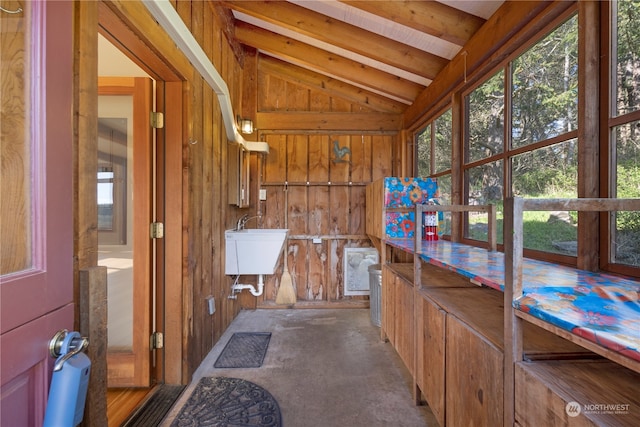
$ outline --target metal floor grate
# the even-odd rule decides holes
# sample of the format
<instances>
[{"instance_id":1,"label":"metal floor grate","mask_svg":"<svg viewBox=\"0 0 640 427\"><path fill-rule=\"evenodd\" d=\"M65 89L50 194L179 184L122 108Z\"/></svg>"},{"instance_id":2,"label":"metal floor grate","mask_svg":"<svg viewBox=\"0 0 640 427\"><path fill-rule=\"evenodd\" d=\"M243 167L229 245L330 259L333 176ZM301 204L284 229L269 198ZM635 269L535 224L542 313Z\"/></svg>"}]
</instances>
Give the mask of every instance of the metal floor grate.
<instances>
[{"instance_id":1,"label":"metal floor grate","mask_svg":"<svg viewBox=\"0 0 640 427\"><path fill-rule=\"evenodd\" d=\"M120 427L147 427L159 425L186 387L181 385L161 385Z\"/></svg>"}]
</instances>

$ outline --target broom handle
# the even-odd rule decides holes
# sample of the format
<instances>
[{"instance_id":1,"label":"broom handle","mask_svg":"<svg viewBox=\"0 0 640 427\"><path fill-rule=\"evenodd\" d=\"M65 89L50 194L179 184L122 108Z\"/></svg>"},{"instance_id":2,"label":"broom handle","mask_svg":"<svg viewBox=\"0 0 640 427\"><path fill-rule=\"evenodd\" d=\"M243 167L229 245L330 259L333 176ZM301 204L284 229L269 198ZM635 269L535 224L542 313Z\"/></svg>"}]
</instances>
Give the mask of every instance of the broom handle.
<instances>
[{"instance_id":1,"label":"broom handle","mask_svg":"<svg viewBox=\"0 0 640 427\"><path fill-rule=\"evenodd\" d=\"M284 200L285 204L284 221L284 225L285 229L288 229L288 182L285 181L284 191L285 195ZM284 270L288 272L288 264L287 260L288 256L288 238L289 237L285 237L284 254ZM288 236L288 232L287 235Z\"/></svg>"}]
</instances>

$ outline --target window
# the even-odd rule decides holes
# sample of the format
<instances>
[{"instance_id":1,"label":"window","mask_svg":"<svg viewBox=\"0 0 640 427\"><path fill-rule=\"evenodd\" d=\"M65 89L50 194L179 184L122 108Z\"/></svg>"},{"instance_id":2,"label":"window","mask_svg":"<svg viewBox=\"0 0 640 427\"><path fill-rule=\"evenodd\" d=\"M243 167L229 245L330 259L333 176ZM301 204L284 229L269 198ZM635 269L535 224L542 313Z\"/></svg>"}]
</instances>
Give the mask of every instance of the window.
<instances>
[{"instance_id":1,"label":"window","mask_svg":"<svg viewBox=\"0 0 640 427\"><path fill-rule=\"evenodd\" d=\"M452 144L452 124L451 109L448 109L437 118L435 120L433 125L434 127L434 167L433 172L437 174L451 170Z\"/></svg>"},{"instance_id":2,"label":"window","mask_svg":"<svg viewBox=\"0 0 640 427\"><path fill-rule=\"evenodd\" d=\"M452 112L450 108L442 112L415 135L415 139L417 147L417 162L416 167L417 175L423 177L433 177L437 179L439 196L438 203L443 204L451 204L451 187L452 137ZM451 229L450 214L444 212L440 233L448 235Z\"/></svg>"},{"instance_id":3,"label":"window","mask_svg":"<svg viewBox=\"0 0 640 427\"><path fill-rule=\"evenodd\" d=\"M640 198L640 0L611 1L599 3L601 44L582 45L589 56L599 53L602 67L578 69L578 40L581 35L590 35L594 28L578 27L579 12L594 13L596 9L580 7L578 3L568 9L527 45L506 44L497 56L504 55L504 59L486 63L491 69L481 69L478 75L470 75L460 90L461 127L452 129L461 140L460 155L452 160L462 173L452 176L443 158L452 148L444 143L453 139L449 135L438 140L440 115L426 123L416 140L420 154L417 165L424 175L438 177L441 194L451 194L451 188L461 191L461 197L454 202L468 204L496 204L498 225L498 242L502 242L502 221L503 199L511 195L528 198L578 198L578 175L585 177L584 196L620 198ZM583 260L590 266L597 255L602 270L636 276L640 276L640 213L634 212L600 213L600 230L588 230L579 238L591 248L596 240L601 244L598 254L586 254ZM576 212L559 212L526 212L524 218L524 246L526 256L578 265L578 216ZM464 216L463 240L470 245L486 240L486 224L481 215L470 213ZM601 90L598 94L589 93L582 101L587 107L583 115L578 112L579 78L589 87L594 78L599 79ZM578 119L595 120L595 110L599 115L599 135L588 134L585 141L579 141ZM598 173L600 187L593 187L594 181L589 178ZM579 156L590 156L586 164L578 164ZM592 151L595 147L599 150L595 160ZM592 144L597 137L599 147Z\"/></svg>"},{"instance_id":4,"label":"window","mask_svg":"<svg viewBox=\"0 0 640 427\"><path fill-rule=\"evenodd\" d=\"M417 176L422 177L428 177L431 173L431 124L430 124L416 134L417 156L417 164L416 166Z\"/></svg>"},{"instance_id":5,"label":"window","mask_svg":"<svg viewBox=\"0 0 640 427\"><path fill-rule=\"evenodd\" d=\"M629 113L640 110L640 1L618 1L612 2L613 14L612 28L614 28L612 36L612 50L615 54L612 63L615 88L614 116L622 116Z\"/></svg>"},{"instance_id":6,"label":"window","mask_svg":"<svg viewBox=\"0 0 640 427\"><path fill-rule=\"evenodd\" d=\"M511 85L512 109L511 131L513 148L544 141L577 129L578 74L577 65L577 16L574 16L517 58L512 63L512 81Z\"/></svg>"},{"instance_id":7,"label":"window","mask_svg":"<svg viewBox=\"0 0 640 427\"><path fill-rule=\"evenodd\" d=\"M127 118L110 118L100 117L98 121L98 158L97 181L97 199L99 242L104 245L127 245L127 173L130 154L128 144L127 128L128 124ZM117 99L125 99L124 96Z\"/></svg>"},{"instance_id":8,"label":"window","mask_svg":"<svg viewBox=\"0 0 640 427\"><path fill-rule=\"evenodd\" d=\"M504 117L505 113L504 90L504 71L502 70L470 93L465 99L465 105L468 116L467 150L465 152L467 162L482 160L503 152L504 142Z\"/></svg>"},{"instance_id":9,"label":"window","mask_svg":"<svg viewBox=\"0 0 640 427\"><path fill-rule=\"evenodd\" d=\"M577 103L578 99L577 36L577 16L574 15L513 60L508 65L474 88L464 97L465 119L464 175L465 179L465 203L473 205L496 204L498 222L498 242L502 242L501 222L503 197L510 194L521 197L540 198L577 197ZM570 256L577 256L577 214L570 212L526 212L524 219L524 247L531 250ZM487 224L484 216L469 214L466 220L465 238L473 240L487 241ZM505 188L506 183L511 183L510 188Z\"/></svg>"},{"instance_id":10,"label":"window","mask_svg":"<svg viewBox=\"0 0 640 427\"><path fill-rule=\"evenodd\" d=\"M439 115L416 134L415 138L417 147L417 162L416 167L417 175L423 177L435 176L441 174L450 173L451 168L452 144L452 122L451 109L448 109Z\"/></svg>"},{"instance_id":11,"label":"window","mask_svg":"<svg viewBox=\"0 0 640 427\"><path fill-rule=\"evenodd\" d=\"M610 180L611 184L610 196L620 198L640 198L640 192L640 1L619 1L611 3L611 53L611 103L609 125L611 164ZM610 239L610 263L639 267L640 263L640 213L620 212L612 216Z\"/></svg>"}]
</instances>

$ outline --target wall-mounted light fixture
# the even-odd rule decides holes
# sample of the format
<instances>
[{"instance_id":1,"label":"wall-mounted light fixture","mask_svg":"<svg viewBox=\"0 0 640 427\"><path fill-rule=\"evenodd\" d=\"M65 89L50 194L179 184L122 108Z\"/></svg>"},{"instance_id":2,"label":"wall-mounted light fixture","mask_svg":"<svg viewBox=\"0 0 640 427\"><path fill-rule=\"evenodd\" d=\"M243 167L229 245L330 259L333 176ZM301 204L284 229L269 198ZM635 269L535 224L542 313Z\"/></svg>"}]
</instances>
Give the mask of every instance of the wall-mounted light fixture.
<instances>
[{"instance_id":1,"label":"wall-mounted light fixture","mask_svg":"<svg viewBox=\"0 0 640 427\"><path fill-rule=\"evenodd\" d=\"M247 118L239 119L240 129L243 134L252 134L254 131L254 126L252 120L251 120Z\"/></svg>"}]
</instances>

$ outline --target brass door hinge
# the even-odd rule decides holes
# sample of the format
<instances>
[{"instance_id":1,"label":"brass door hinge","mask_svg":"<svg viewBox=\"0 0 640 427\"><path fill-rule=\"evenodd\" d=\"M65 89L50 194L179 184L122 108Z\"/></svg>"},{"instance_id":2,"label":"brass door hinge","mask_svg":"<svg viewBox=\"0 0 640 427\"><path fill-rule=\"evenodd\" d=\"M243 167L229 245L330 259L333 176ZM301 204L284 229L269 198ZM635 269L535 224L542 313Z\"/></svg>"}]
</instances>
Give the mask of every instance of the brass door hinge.
<instances>
[{"instance_id":1,"label":"brass door hinge","mask_svg":"<svg viewBox=\"0 0 640 427\"><path fill-rule=\"evenodd\" d=\"M159 222L155 222L150 224L150 238L155 239L159 239L164 237L163 224L164 223Z\"/></svg>"},{"instance_id":2,"label":"brass door hinge","mask_svg":"<svg viewBox=\"0 0 640 427\"><path fill-rule=\"evenodd\" d=\"M164 127L164 116L162 112L153 112L153 110L150 114L150 120L151 126L152 128L161 129Z\"/></svg>"},{"instance_id":3,"label":"brass door hinge","mask_svg":"<svg viewBox=\"0 0 640 427\"><path fill-rule=\"evenodd\" d=\"M151 335L150 340L150 348L151 350L156 349L162 349L164 345L164 342L163 333L159 332L155 332Z\"/></svg>"}]
</instances>

